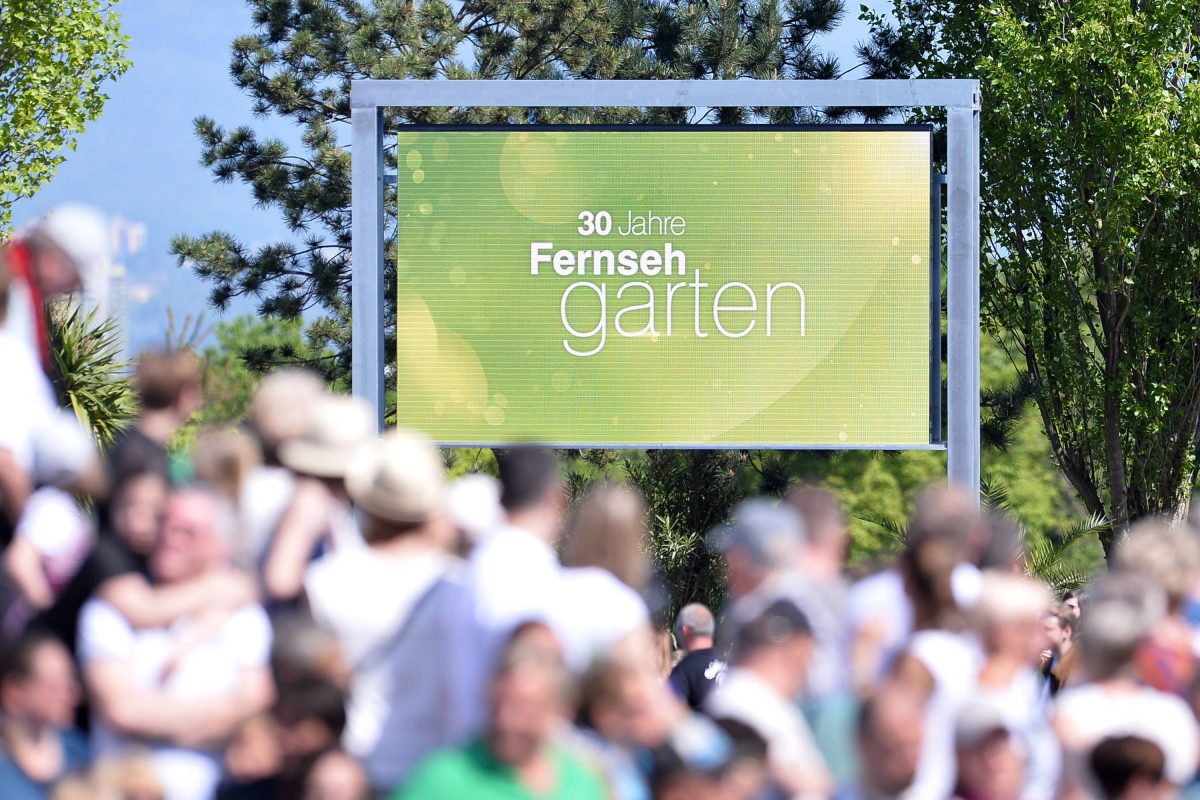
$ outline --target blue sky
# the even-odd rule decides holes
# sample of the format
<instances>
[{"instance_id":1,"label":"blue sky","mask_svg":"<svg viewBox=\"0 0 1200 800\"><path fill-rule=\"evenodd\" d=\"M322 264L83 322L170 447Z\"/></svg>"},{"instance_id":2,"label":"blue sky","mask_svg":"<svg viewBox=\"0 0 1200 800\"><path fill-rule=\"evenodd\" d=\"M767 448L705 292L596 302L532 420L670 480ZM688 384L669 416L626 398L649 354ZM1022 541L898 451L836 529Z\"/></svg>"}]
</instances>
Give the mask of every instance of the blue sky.
<instances>
[{"instance_id":1,"label":"blue sky","mask_svg":"<svg viewBox=\"0 0 1200 800\"><path fill-rule=\"evenodd\" d=\"M200 148L191 128L194 117L207 114L227 128L250 123L260 132L294 141L295 129L283 120L254 118L249 100L235 88L228 75L229 45L235 37L252 31L249 9L242 0L124 0L119 4L125 33L130 37L131 70L107 89L110 97L102 118L89 127L56 175L35 197L15 204L14 219L18 226L61 203L76 200L94 205L109 215L146 226L143 251L126 260L130 298L128 332L134 351L160 340L166 328L166 308L171 307L177 317L204 312L209 323L222 318L206 306L207 285L177 265L168 251L172 235L224 229L252 245L287 238L288 232L275 211L255 208L247 187L238 183L218 184L199 162ZM848 18L828 40L827 46L851 64L853 44L867 33L856 17L858 2L848 0ZM254 306L240 302L228 314L250 313ZM876 0L869 5L882 6L885 0Z\"/></svg>"}]
</instances>

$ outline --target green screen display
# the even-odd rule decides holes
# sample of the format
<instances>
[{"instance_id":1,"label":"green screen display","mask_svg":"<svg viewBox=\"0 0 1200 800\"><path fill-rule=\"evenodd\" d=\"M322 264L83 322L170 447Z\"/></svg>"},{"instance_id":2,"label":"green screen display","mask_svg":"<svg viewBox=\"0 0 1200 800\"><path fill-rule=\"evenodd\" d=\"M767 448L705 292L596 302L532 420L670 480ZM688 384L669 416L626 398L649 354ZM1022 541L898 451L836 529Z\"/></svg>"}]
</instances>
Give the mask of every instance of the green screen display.
<instances>
[{"instance_id":1,"label":"green screen display","mask_svg":"<svg viewBox=\"0 0 1200 800\"><path fill-rule=\"evenodd\" d=\"M504 129L403 131L398 138L397 321L397 406L399 423L425 430L442 443L501 444L522 441L585 445L742 446L919 446L929 443L930 295L930 133L912 129L784 129L568 130Z\"/></svg>"}]
</instances>

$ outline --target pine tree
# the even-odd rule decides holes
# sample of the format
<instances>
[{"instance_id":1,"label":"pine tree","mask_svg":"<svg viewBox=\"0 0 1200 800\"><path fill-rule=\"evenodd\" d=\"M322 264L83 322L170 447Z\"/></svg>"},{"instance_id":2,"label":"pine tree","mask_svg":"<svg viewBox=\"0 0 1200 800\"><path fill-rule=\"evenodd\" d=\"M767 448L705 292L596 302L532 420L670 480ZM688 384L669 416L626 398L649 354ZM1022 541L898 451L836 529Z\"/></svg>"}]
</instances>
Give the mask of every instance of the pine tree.
<instances>
[{"instance_id":1,"label":"pine tree","mask_svg":"<svg viewBox=\"0 0 1200 800\"><path fill-rule=\"evenodd\" d=\"M204 163L221 182L239 181L249 186L257 204L279 211L293 234L291 240L253 248L225 231L176 236L172 247L180 262L211 284L210 303L222 310L237 296L256 299L260 316L286 319L319 316L308 330L315 346L336 352L335 373L348 377L350 364L350 153L347 148L350 82L359 78L534 79L736 78L799 79L840 77L838 59L820 51L820 39L844 17L844 0L694 0L469 0L465 2L382 0L250 0L254 32L234 41L231 72L235 84L253 99L255 113L293 120L303 131L299 152L246 126L228 131L208 116L195 120ZM391 132L408 123L651 122L745 121L757 117L785 123L846 114L846 110L770 109L431 109L390 109L384 118ZM388 217L385 318L388 350L394 344L394 206ZM394 144L385 155L394 166Z\"/></svg>"}]
</instances>

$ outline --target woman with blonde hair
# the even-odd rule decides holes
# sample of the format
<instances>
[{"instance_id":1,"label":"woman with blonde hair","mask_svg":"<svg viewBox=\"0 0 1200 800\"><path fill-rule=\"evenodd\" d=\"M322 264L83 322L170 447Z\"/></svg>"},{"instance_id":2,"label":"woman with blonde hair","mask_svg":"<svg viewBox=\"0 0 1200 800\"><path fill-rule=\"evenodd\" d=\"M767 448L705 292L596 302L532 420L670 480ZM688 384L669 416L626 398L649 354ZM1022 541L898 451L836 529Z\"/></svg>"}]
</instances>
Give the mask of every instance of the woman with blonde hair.
<instances>
[{"instance_id":1,"label":"woman with blonde hair","mask_svg":"<svg viewBox=\"0 0 1200 800\"><path fill-rule=\"evenodd\" d=\"M592 488L576 508L564 539L558 598L550 615L550 624L562 641L567 664L573 671L582 672L595 660L609 652L618 642L637 632L644 632L649 624L649 614L642 593L650 583L651 571L646 545L648 530L645 505L639 493L631 487L604 483Z\"/></svg>"}]
</instances>

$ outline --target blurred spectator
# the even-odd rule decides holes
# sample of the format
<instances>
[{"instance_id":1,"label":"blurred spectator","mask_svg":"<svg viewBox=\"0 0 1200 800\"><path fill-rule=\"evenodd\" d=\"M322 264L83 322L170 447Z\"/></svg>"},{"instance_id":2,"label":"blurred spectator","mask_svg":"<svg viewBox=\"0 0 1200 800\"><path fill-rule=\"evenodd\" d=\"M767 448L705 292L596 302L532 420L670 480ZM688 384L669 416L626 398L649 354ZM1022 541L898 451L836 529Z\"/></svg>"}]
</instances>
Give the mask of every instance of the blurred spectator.
<instances>
[{"instance_id":1,"label":"blurred spectator","mask_svg":"<svg viewBox=\"0 0 1200 800\"><path fill-rule=\"evenodd\" d=\"M857 783L838 793L838 800L881 800L900 797L912 783L916 774L923 736L922 716L923 710L920 699L911 692L895 684L884 684L870 697L863 702L858 716L857 737L859 752L859 769Z\"/></svg>"},{"instance_id":2,"label":"blurred spectator","mask_svg":"<svg viewBox=\"0 0 1200 800\"><path fill-rule=\"evenodd\" d=\"M1150 635L1167 606L1161 590L1146 577L1133 572L1110 575L1100 582L1089 601L1078 643L1082 668L1090 681L1064 690L1057 696L1054 728L1069 757L1067 781L1075 787L1086 780L1080 760L1098 743L1110 737L1135 736L1155 743L1166 757L1165 776L1176 787L1186 786L1195 776L1200 755L1200 730L1188 705L1179 698L1138 683L1133 663L1138 648Z\"/></svg>"},{"instance_id":3,"label":"blurred spectator","mask_svg":"<svg viewBox=\"0 0 1200 800\"><path fill-rule=\"evenodd\" d=\"M97 717L93 729L93 745L98 754L120 753L139 743L150 747L154 766L165 787L167 800L204 800L212 796L222 775L221 749L241 723L268 708L274 693L268 667L271 631L265 612L258 606L245 606L232 613L216 612L181 620L173 626L138 630L112 605L97 597L84 606L79 625L79 653ZM168 586L225 569L232 554L235 518L229 505L213 491L194 487L177 490L168 502L162 531L151 557L151 571L156 581Z\"/></svg>"},{"instance_id":4,"label":"blurred spectator","mask_svg":"<svg viewBox=\"0 0 1200 800\"><path fill-rule=\"evenodd\" d=\"M167 443L177 430L202 406L199 360L188 350L144 352L138 360L134 378L139 405L139 414L133 425L121 434L108 452L108 469L114 483L121 482L129 474L139 474L148 470L158 471L167 479L172 478Z\"/></svg>"},{"instance_id":5,"label":"blurred spectator","mask_svg":"<svg viewBox=\"0 0 1200 800\"><path fill-rule=\"evenodd\" d=\"M24 344L3 328L5 302L3 265L0 263L0 373L5 376L4 391L0 391L0 546L5 546L32 490L32 479L34 440L36 433L54 417L57 407L55 393L32 351Z\"/></svg>"},{"instance_id":6,"label":"blurred spectator","mask_svg":"<svg viewBox=\"0 0 1200 800\"><path fill-rule=\"evenodd\" d=\"M850 667L854 689L864 690L874 685L889 672L914 630L937 628L941 621L932 617L934 613L956 616L978 593L979 569L967 560L971 543L979 541L982 524L973 502L963 492L950 488L940 487L926 490L918 497L908 532L909 545L897 567L884 570L860 581L851 587L847 605L846 635L850 654ZM936 560L945 563L934 580L929 565L920 562Z\"/></svg>"},{"instance_id":7,"label":"blurred spectator","mask_svg":"<svg viewBox=\"0 0 1200 800\"><path fill-rule=\"evenodd\" d=\"M26 235L13 239L0 249L0 291L8 296L0 323L0 331L16 340L39 358L44 371L48 373L51 367L48 331L44 317L46 304L57 297L76 292L86 287L99 288L99 283L107 279L110 239L107 220L93 208L78 204L67 204L54 209L35 223ZM6 379L14 377L6 373Z\"/></svg>"},{"instance_id":8,"label":"blurred spectator","mask_svg":"<svg viewBox=\"0 0 1200 800\"><path fill-rule=\"evenodd\" d=\"M1056 604L1043 614L1042 623L1045 636L1050 646L1041 654L1042 668L1042 676L1045 681L1047 695L1052 697L1068 685L1074 685L1072 681L1078 661L1078 652L1074 641L1077 618L1065 604Z\"/></svg>"},{"instance_id":9,"label":"blurred spectator","mask_svg":"<svg viewBox=\"0 0 1200 800\"><path fill-rule=\"evenodd\" d=\"M226 566L210 570L193 579L174 581L169 585L152 585L149 581L151 555L158 541L168 489L166 480L158 469L151 468L138 472L127 472L121 481L113 486L96 544L50 608L36 618L34 623L54 631L72 651L76 647L78 622L83 605L94 597L110 605L130 624L137 628L157 628L169 625L179 619L207 612L230 611L256 602L257 590L251 577Z\"/></svg>"},{"instance_id":10,"label":"blurred spectator","mask_svg":"<svg viewBox=\"0 0 1200 800\"><path fill-rule=\"evenodd\" d=\"M4 567L20 595L3 616L3 634L11 638L19 634L33 614L51 605L80 566L93 545L95 527L86 504L103 493L103 475L94 441L71 412L61 411L36 433L34 444L34 480L38 488L31 496L18 522L15 537L4 553Z\"/></svg>"},{"instance_id":11,"label":"blurred spectator","mask_svg":"<svg viewBox=\"0 0 1200 800\"><path fill-rule=\"evenodd\" d=\"M316 560L305 577L306 598L316 621L335 633L351 670L345 750L362 760L375 790L388 790L406 778L415 764L434 750L462 740L468 733L466 711L454 696L453 669L459 660L453 626L467 597L458 576L458 560L448 552L452 531L444 512L444 475L439 453L424 437L404 430L391 432L353 458L346 475L347 490L362 515L366 547L341 549Z\"/></svg>"},{"instance_id":12,"label":"blurred spectator","mask_svg":"<svg viewBox=\"0 0 1200 800\"><path fill-rule=\"evenodd\" d=\"M163 785L158 778L148 757L140 752L120 758L110 757L97 760L87 772L70 776L57 784L49 796L51 800L165 800Z\"/></svg>"},{"instance_id":13,"label":"blurred spectator","mask_svg":"<svg viewBox=\"0 0 1200 800\"><path fill-rule=\"evenodd\" d=\"M367 777L361 765L345 752L334 750L324 754L317 759L307 776L301 800L371 800L371 792Z\"/></svg>"},{"instance_id":14,"label":"blurred spectator","mask_svg":"<svg viewBox=\"0 0 1200 800\"><path fill-rule=\"evenodd\" d=\"M1000 709L990 704L968 704L958 716L955 738L957 769L957 785L953 796L958 800L1016 800L1025 796L1022 791L1027 753L1018 734L1009 728Z\"/></svg>"},{"instance_id":15,"label":"blurred spectator","mask_svg":"<svg viewBox=\"0 0 1200 800\"><path fill-rule=\"evenodd\" d=\"M899 570L905 590L899 601L907 604L914 629L902 654L893 662L893 676L910 690L926 696L922 750L917 776L910 791L913 798L944 798L954 790L954 720L975 691L983 659L978 642L968 629L959 596L969 594L973 601L978 599L980 575L973 565L964 573L964 554L980 522L977 513L960 492L947 489L930 490L919 497L909 532L909 543L901 555ZM955 591L956 577L969 575L970 579L958 579L959 589Z\"/></svg>"},{"instance_id":16,"label":"blurred spectator","mask_svg":"<svg viewBox=\"0 0 1200 800\"><path fill-rule=\"evenodd\" d=\"M973 703L988 703L1001 711L1006 725L1027 755L1027 766L1021 796L1027 800L1048 800L1055 796L1060 768L1059 748L1049 725L1048 710L1043 702L1042 680L1036 669L1042 651L1047 643L1042 625L1042 615L1050 600L1050 594L1044 586L1026 578L1002 572L984 572L980 598L973 611L984 652L978 687L972 698Z\"/></svg>"},{"instance_id":17,"label":"blurred spectator","mask_svg":"<svg viewBox=\"0 0 1200 800\"><path fill-rule=\"evenodd\" d=\"M30 632L12 644L0 659L0 795L7 800L41 800L58 779L85 766L89 760L88 747L83 735L73 729L74 715L81 697L73 663L67 650L48 633Z\"/></svg>"},{"instance_id":18,"label":"blurred spectator","mask_svg":"<svg viewBox=\"0 0 1200 800\"><path fill-rule=\"evenodd\" d=\"M592 661L604 655L620 640L649 626L649 613L642 595L649 583L650 567L646 549L647 527L644 504L636 490L621 486L601 484L591 489L575 511L562 548L563 568L560 573L555 598L549 609L548 620L563 646L568 667L581 674Z\"/></svg>"},{"instance_id":19,"label":"blurred spectator","mask_svg":"<svg viewBox=\"0 0 1200 800\"><path fill-rule=\"evenodd\" d=\"M716 528L709 536L710 547L721 553L725 561L727 582L731 603L735 603L768 585L774 578L787 572L796 562L805 537L803 520L794 509L763 499L751 499L738 504L727 523ZM763 592L770 597L774 597L773 592Z\"/></svg>"},{"instance_id":20,"label":"blurred spectator","mask_svg":"<svg viewBox=\"0 0 1200 800\"><path fill-rule=\"evenodd\" d=\"M548 800L598 800L608 795L600 779L586 766L554 743L554 735L570 712L566 705L570 687L568 673L560 659L544 646L518 634L503 655L489 694L489 714L483 737L463 747L436 754L420 766L410 781L392 795L397 800L498 800L534 796Z\"/></svg>"},{"instance_id":21,"label":"blurred spectator","mask_svg":"<svg viewBox=\"0 0 1200 800\"><path fill-rule=\"evenodd\" d=\"M308 428L303 435L280 444L279 455L284 465L296 474L294 490L270 543L262 570L265 592L274 607L285 607L296 602L301 595L305 571L312 560L325 553L362 546L362 538L353 517L345 485L346 474L358 453L376 437L375 422L370 407L360 398L331 394L318 400L313 407Z\"/></svg>"},{"instance_id":22,"label":"blurred spectator","mask_svg":"<svg viewBox=\"0 0 1200 800\"><path fill-rule=\"evenodd\" d=\"M1166 520L1144 520L1134 525L1127 536L1116 549L1113 566L1118 570L1134 572L1145 576L1164 591L1166 602L1165 613L1156 621L1149 635L1134 656L1141 678L1154 688L1182 696L1189 690L1196 675L1192 628L1183 613L1185 600L1200 576L1200 537L1187 528L1171 526Z\"/></svg>"},{"instance_id":23,"label":"blurred spectator","mask_svg":"<svg viewBox=\"0 0 1200 800\"><path fill-rule=\"evenodd\" d=\"M468 557L475 546L503 523L504 513L500 503L500 484L494 477L482 474L470 474L454 480L448 488L446 502L447 512L457 532L455 551L464 558Z\"/></svg>"},{"instance_id":24,"label":"blurred spectator","mask_svg":"<svg viewBox=\"0 0 1200 800\"><path fill-rule=\"evenodd\" d=\"M707 607L699 603L691 603L680 610L675 623L675 634L687 654L672 670L669 681L674 692L694 710L700 709L725 672L726 664L718 655L714 645L716 623L712 613Z\"/></svg>"},{"instance_id":25,"label":"blurred spectator","mask_svg":"<svg viewBox=\"0 0 1200 800\"><path fill-rule=\"evenodd\" d=\"M256 564L264 564L270 542L295 490L296 482L294 474L281 463L279 452L284 445L305 435L309 430L314 407L324 395L324 384L314 372L297 369L281 369L264 377L254 393L249 413L249 423L258 441L262 463L248 475L242 485L242 497L238 504L248 548Z\"/></svg>"},{"instance_id":26,"label":"blurred spectator","mask_svg":"<svg viewBox=\"0 0 1200 800\"><path fill-rule=\"evenodd\" d=\"M1100 792L1100 800L1166 800L1176 796L1176 791L1165 775L1165 757L1160 747L1148 740L1132 736L1123 736L1104 739L1093 748L1089 757L1089 766Z\"/></svg>"},{"instance_id":27,"label":"blurred spectator","mask_svg":"<svg viewBox=\"0 0 1200 800\"><path fill-rule=\"evenodd\" d=\"M194 480L218 489L238 511L240 520L243 486L260 464L261 457L255 441L238 428L230 426L201 428L191 449L191 458ZM250 549L239 529L239 551L250 556Z\"/></svg>"},{"instance_id":28,"label":"blurred spectator","mask_svg":"<svg viewBox=\"0 0 1200 800\"><path fill-rule=\"evenodd\" d=\"M487 683L505 643L519 624L531 620L547 621L558 587L560 565L555 549L561 529L567 499L558 462L551 450L533 446L518 446L499 454L500 501L506 516L504 524L489 535L472 551L467 574L471 597L465 618L458 626L465 661L457 667L468 709L484 709ZM476 716L472 727L478 728L480 721Z\"/></svg>"},{"instance_id":29,"label":"blurred spectator","mask_svg":"<svg viewBox=\"0 0 1200 800\"><path fill-rule=\"evenodd\" d=\"M749 726L766 741L772 783L786 795L819 796L828 794L832 789L830 777L807 724L795 703L802 693L813 649L813 638L806 619L795 605L784 599L773 603L757 617L739 626L735 636L730 669L706 702L705 711L714 718L736 720Z\"/></svg>"},{"instance_id":30,"label":"blurred spectator","mask_svg":"<svg viewBox=\"0 0 1200 800\"><path fill-rule=\"evenodd\" d=\"M1087 599L1087 593L1082 589L1071 589L1064 594L1062 600L1063 604L1068 608L1077 621L1080 619Z\"/></svg>"}]
</instances>

